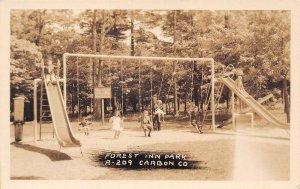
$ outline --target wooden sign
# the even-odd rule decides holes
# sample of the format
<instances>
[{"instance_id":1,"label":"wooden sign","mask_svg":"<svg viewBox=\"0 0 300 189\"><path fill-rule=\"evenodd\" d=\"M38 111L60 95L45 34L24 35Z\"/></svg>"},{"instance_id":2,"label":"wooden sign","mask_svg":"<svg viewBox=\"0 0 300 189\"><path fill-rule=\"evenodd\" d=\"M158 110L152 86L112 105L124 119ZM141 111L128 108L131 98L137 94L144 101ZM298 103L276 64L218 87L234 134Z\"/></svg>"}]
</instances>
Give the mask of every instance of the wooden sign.
<instances>
[{"instance_id":1,"label":"wooden sign","mask_svg":"<svg viewBox=\"0 0 300 189\"><path fill-rule=\"evenodd\" d=\"M96 87L95 86L94 91L95 98L99 99L102 98L111 98L111 88L109 87Z\"/></svg>"}]
</instances>

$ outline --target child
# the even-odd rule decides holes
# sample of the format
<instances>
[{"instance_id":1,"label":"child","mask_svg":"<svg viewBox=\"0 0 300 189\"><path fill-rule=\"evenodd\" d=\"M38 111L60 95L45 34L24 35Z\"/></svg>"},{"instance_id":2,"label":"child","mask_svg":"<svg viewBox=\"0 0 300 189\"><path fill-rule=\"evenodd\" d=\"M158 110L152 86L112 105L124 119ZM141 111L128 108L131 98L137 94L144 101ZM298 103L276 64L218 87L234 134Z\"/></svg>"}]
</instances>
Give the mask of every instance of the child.
<instances>
[{"instance_id":1,"label":"child","mask_svg":"<svg viewBox=\"0 0 300 189\"><path fill-rule=\"evenodd\" d=\"M195 127L201 135L203 132L201 130L200 123L201 125L200 118L200 114L198 110L198 107L196 106L195 105L193 109L192 107L191 114L191 125Z\"/></svg>"},{"instance_id":2,"label":"child","mask_svg":"<svg viewBox=\"0 0 300 189\"><path fill-rule=\"evenodd\" d=\"M243 83L242 78L242 76L238 76L236 80L235 81L235 86L237 90L244 91Z\"/></svg>"},{"instance_id":3,"label":"child","mask_svg":"<svg viewBox=\"0 0 300 189\"><path fill-rule=\"evenodd\" d=\"M87 135L88 137L89 133L89 125L91 125L91 124L86 118L85 116L82 121L81 121L79 125L81 125L84 129L85 135Z\"/></svg>"},{"instance_id":4,"label":"child","mask_svg":"<svg viewBox=\"0 0 300 189\"><path fill-rule=\"evenodd\" d=\"M46 74L46 79L48 80L47 85L50 83L53 84L55 84L54 80L55 82L54 64L53 66L52 61L50 58L47 63Z\"/></svg>"},{"instance_id":5,"label":"child","mask_svg":"<svg viewBox=\"0 0 300 189\"><path fill-rule=\"evenodd\" d=\"M124 118L123 116L121 119L120 115L120 111L116 111L114 116L110 118L109 122L112 123L112 129L114 132L114 139L118 139L120 134L123 129L122 125Z\"/></svg>"},{"instance_id":6,"label":"child","mask_svg":"<svg viewBox=\"0 0 300 189\"><path fill-rule=\"evenodd\" d=\"M240 92L247 98L250 98L249 94L245 91L243 84L242 77L240 74L237 79L235 81L235 88Z\"/></svg>"},{"instance_id":7,"label":"child","mask_svg":"<svg viewBox=\"0 0 300 189\"><path fill-rule=\"evenodd\" d=\"M145 137L147 136L147 130L148 132L148 137L151 137L151 134L150 136L152 129L151 122L149 114L147 110L144 110L143 114L140 119L139 121L141 122L141 127L142 127L144 131Z\"/></svg>"},{"instance_id":8,"label":"child","mask_svg":"<svg viewBox=\"0 0 300 189\"><path fill-rule=\"evenodd\" d=\"M161 117L163 117L165 113L165 112L161 110L159 106L156 106L154 112L154 116L153 120L154 130L155 130L159 131L161 127Z\"/></svg>"}]
</instances>

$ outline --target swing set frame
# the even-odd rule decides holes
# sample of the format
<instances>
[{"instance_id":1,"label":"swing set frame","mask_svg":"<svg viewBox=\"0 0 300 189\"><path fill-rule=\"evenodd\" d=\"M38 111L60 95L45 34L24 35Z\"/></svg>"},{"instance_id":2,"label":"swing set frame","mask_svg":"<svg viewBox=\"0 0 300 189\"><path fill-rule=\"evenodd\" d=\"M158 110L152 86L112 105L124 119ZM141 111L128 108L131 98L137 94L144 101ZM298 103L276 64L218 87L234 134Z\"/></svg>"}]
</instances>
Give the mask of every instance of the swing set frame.
<instances>
[{"instance_id":1,"label":"swing set frame","mask_svg":"<svg viewBox=\"0 0 300 189\"><path fill-rule=\"evenodd\" d=\"M155 57L137 56L133 56L111 55L90 54L68 53L64 53L63 56L63 65L62 63L63 69L62 79L63 87L63 95L66 106L67 100L67 84L66 86L67 78L67 60L69 57L86 58L96 58L98 59L111 61L112 59L119 60L138 60L140 65L142 60L149 61L153 62L151 61L157 60L161 60L163 64L166 61L191 61L192 65L196 60L197 64L205 65L210 64L211 66L211 78L213 82L212 81L211 88L211 95L214 96L215 94L215 63L213 58L189 58L167 57ZM214 98L211 98L212 123L212 129L214 132L216 127L215 122L215 103ZM140 92L140 87L139 90Z\"/></svg>"}]
</instances>

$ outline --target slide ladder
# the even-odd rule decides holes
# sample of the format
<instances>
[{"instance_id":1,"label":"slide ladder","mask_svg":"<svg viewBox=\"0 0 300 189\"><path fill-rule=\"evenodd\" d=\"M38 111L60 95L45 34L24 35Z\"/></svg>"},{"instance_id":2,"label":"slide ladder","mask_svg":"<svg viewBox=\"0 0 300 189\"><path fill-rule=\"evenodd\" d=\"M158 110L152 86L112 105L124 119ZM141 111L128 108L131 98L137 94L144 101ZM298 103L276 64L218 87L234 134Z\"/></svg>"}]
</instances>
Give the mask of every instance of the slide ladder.
<instances>
[{"instance_id":1,"label":"slide ladder","mask_svg":"<svg viewBox=\"0 0 300 189\"><path fill-rule=\"evenodd\" d=\"M42 125L45 123L52 123L52 118L49 104L45 87L44 86L42 82L40 92L40 121L39 119L40 127L39 137L41 141L42 137L42 133L44 133L46 132L41 130L43 130ZM53 127L52 133L54 139L54 137L55 133Z\"/></svg>"}]
</instances>

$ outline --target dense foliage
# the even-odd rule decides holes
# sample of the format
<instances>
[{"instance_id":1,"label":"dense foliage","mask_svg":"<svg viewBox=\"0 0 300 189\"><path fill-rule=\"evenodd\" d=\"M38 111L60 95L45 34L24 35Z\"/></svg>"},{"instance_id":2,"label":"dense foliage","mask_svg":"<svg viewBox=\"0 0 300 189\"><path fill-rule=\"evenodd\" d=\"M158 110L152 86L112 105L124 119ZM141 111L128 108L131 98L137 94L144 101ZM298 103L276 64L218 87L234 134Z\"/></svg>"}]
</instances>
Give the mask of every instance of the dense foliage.
<instances>
[{"instance_id":1,"label":"dense foliage","mask_svg":"<svg viewBox=\"0 0 300 189\"><path fill-rule=\"evenodd\" d=\"M33 95L33 79L40 77L40 64L42 60L51 59L62 62L62 54L66 52L145 56L204 57L209 57L226 66L230 64L243 71L245 87L250 94L257 98L267 94L272 93L288 102L290 71L290 11L188 11L176 10L163 11L137 10L87 10L83 11L67 10L12 10L11 15L11 99L19 95L25 95L30 103L29 107L32 107ZM74 113L78 101L77 84L79 85L79 98L81 109L87 113L91 100L91 86L103 85L107 86L112 85L115 99L105 101L105 105L121 103L123 85L123 95L124 111L130 109L134 112L138 111L139 77L138 73L139 61L116 61L112 62L97 60L69 58L68 63L68 105L69 111ZM152 74L153 94L159 95L164 102L168 101L167 96L178 95L179 106L186 105L190 98L198 104L205 96L201 96L200 85L205 83L210 68L187 62L179 62L175 68L174 62L152 62L142 61L141 66L141 102L144 107L150 104L150 87ZM77 81L76 60L79 64L79 76ZM32 119L32 115L27 114L27 119ZM177 94L172 90L175 85ZM224 95L225 100L229 97Z\"/></svg>"}]
</instances>

